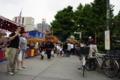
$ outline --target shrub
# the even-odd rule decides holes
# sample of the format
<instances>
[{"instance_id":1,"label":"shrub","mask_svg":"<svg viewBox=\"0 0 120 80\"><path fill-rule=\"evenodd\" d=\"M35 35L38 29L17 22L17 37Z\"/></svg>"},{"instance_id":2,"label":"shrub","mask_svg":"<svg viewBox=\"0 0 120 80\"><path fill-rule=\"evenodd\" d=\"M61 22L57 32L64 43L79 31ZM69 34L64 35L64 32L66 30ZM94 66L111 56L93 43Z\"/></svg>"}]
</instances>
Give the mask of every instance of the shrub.
<instances>
[{"instance_id":1,"label":"shrub","mask_svg":"<svg viewBox=\"0 0 120 80\"><path fill-rule=\"evenodd\" d=\"M97 45L98 51L101 52L105 52L105 46L103 45Z\"/></svg>"}]
</instances>

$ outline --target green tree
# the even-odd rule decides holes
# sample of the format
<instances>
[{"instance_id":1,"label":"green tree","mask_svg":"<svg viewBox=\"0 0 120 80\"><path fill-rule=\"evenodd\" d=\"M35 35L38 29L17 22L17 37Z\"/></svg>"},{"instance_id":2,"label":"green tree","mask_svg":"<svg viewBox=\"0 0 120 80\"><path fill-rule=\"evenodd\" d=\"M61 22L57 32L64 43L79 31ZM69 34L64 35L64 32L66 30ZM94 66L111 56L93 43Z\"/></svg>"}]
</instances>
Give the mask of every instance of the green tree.
<instances>
[{"instance_id":1,"label":"green tree","mask_svg":"<svg viewBox=\"0 0 120 80\"><path fill-rule=\"evenodd\" d=\"M110 30L111 34L111 41L112 39L114 43L114 40L120 40L120 27L119 29L120 25L120 10L119 13L115 16L113 17L111 21L111 27L110 28L111 32Z\"/></svg>"},{"instance_id":2,"label":"green tree","mask_svg":"<svg viewBox=\"0 0 120 80\"><path fill-rule=\"evenodd\" d=\"M100 44L103 44L104 42L104 37L103 39L104 35L104 31L107 29L106 22L106 9L107 3L106 5L106 0L94 0L94 2L90 4L92 4L92 8L93 16L92 14L93 18L92 23L92 28L94 28L95 32L93 32L97 34L97 39ZM111 4L110 9L110 16L112 19L113 15L113 7Z\"/></svg>"},{"instance_id":3,"label":"green tree","mask_svg":"<svg viewBox=\"0 0 120 80\"><path fill-rule=\"evenodd\" d=\"M86 41L86 40L88 37L92 32L94 30L91 25L92 21L92 13L93 15L92 10L92 6L89 4L85 4L85 6L82 6L81 4L77 7L77 11L76 9L75 14L77 14L78 17L75 19L77 24L79 25L80 29L80 30L82 33L82 39Z\"/></svg>"},{"instance_id":4,"label":"green tree","mask_svg":"<svg viewBox=\"0 0 120 80\"><path fill-rule=\"evenodd\" d=\"M95 1L89 4L85 4L84 6L81 4L80 3L75 11L72 10L74 9L70 6L67 6L69 7L63 9L63 10L58 11L56 15L55 16L55 20L51 23L52 29L53 27L54 35L55 35L59 37L63 40L67 40L65 39L68 38L71 34L73 35L75 31L80 31L82 32L82 36L83 40L87 40L88 36L92 36L94 39L95 33L97 36L97 40L99 44L104 44L104 32L107 28L106 23L106 6L107 8L106 0L93 0ZM113 16L113 7L115 6L111 5L110 8L110 16L113 22L114 19ZM111 30L112 28L112 22L110 28ZM115 31L111 32L114 33L114 32Z\"/></svg>"},{"instance_id":5,"label":"green tree","mask_svg":"<svg viewBox=\"0 0 120 80\"><path fill-rule=\"evenodd\" d=\"M54 32L54 35L58 36L59 39L63 41L67 39L65 38L68 38L70 35L72 31L73 33L74 29L72 25L74 24L71 22L73 15L73 7L72 6L68 6L68 7L63 9L63 10L58 11L56 15L55 14L55 19L51 24L52 28Z\"/></svg>"}]
</instances>

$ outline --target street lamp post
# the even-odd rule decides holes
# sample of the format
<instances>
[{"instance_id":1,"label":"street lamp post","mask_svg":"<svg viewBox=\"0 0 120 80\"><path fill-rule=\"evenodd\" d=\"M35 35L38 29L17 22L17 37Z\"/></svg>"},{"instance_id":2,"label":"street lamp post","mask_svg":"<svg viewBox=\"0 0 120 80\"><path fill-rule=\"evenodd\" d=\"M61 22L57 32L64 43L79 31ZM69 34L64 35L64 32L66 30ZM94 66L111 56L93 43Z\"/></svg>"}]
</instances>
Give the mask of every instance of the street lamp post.
<instances>
[{"instance_id":1,"label":"street lamp post","mask_svg":"<svg viewBox=\"0 0 120 80\"><path fill-rule=\"evenodd\" d=\"M81 39L82 38L81 35L82 35L81 32L74 32L74 34L79 34L79 38Z\"/></svg>"},{"instance_id":2,"label":"street lamp post","mask_svg":"<svg viewBox=\"0 0 120 80\"><path fill-rule=\"evenodd\" d=\"M82 27L83 29L84 25L78 25L79 28L78 29L80 28L80 32L79 37L80 35L80 41L82 41Z\"/></svg>"},{"instance_id":3,"label":"street lamp post","mask_svg":"<svg viewBox=\"0 0 120 80\"><path fill-rule=\"evenodd\" d=\"M74 32L74 34L79 34L79 38L81 42L82 40L82 31L78 32ZM78 30L80 28L80 31L83 26L84 28L84 25L78 25ZM81 26L82 27L80 27L80 26Z\"/></svg>"},{"instance_id":4,"label":"street lamp post","mask_svg":"<svg viewBox=\"0 0 120 80\"><path fill-rule=\"evenodd\" d=\"M80 27L80 32L74 32L74 34L79 34L79 38L81 42L82 40L82 33L81 28L85 26L83 25L78 25L80 24L77 25L78 29L78 31ZM74 20L70 20L74 23L76 22Z\"/></svg>"}]
</instances>

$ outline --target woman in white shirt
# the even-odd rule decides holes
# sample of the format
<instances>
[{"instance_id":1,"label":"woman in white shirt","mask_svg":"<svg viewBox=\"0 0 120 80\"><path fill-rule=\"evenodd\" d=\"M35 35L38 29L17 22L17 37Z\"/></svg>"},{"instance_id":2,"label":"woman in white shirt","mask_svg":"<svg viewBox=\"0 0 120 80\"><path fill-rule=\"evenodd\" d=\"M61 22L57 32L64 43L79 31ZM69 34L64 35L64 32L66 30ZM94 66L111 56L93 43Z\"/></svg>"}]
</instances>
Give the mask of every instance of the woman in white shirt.
<instances>
[{"instance_id":1,"label":"woman in white shirt","mask_svg":"<svg viewBox=\"0 0 120 80\"><path fill-rule=\"evenodd\" d=\"M27 48L27 41L25 37L25 32L24 32L21 34L19 46L20 51L18 57L17 69L20 70L22 70L22 68L26 68L25 64L24 66L24 61L25 55ZM21 68L20 66L21 63Z\"/></svg>"},{"instance_id":2,"label":"woman in white shirt","mask_svg":"<svg viewBox=\"0 0 120 80\"><path fill-rule=\"evenodd\" d=\"M71 45L69 41L67 45L68 46L67 49L67 57L70 57L71 53L70 51L71 49Z\"/></svg>"},{"instance_id":3,"label":"woman in white shirt","mask_svg":"<svg viewBox=\"0 0 120 80\"><path fill-rule=\"evenodd\" d=\"M89 68L91 69L95 69L95 60L94 56L96 55L98 51L96 43L95 45L94 42L91 42L90 46L88 47L90 47L89 54ZM92 66L92 64L93 64L93 65Z\"/></svg>"},{"instance_id":4,"label":"woman in white shirt","mask_svg":"<svg viewBox=\"0 0 120 80\"><path fill-rule=\"evenodd\" d=\"M59 42L56 46L57 50L57 56L61 55L60 54L60 49L61 51L60 44Z\"/></svg>"}]
</instances>

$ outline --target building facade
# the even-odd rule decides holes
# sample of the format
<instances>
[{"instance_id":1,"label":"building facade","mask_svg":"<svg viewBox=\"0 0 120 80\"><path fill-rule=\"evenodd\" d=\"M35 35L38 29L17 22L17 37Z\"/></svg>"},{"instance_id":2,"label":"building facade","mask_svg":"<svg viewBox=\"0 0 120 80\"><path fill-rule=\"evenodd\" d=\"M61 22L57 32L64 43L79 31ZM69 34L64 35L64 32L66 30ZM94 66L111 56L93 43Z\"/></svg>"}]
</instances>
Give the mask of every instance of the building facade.
<instances>
[{"instance_id":1,"label":"building facade","mask_svg":"<svg viewBox=\"0 0 120 80\"><path fill-rule=\"evenodd\" d=\"M37 26L37 30L43 33L47 32L46 31L46 30L50 30L50 25L46 23L46 22L43 18L42 23L38 23Z\"/></svg>"},{"instance_id":2,"label":"building facade","mask_svg":"<svg viewBox=\"0 0 120 80\"><path fill-rule=\"evenodd\" d=\"M14 21L18 23L18 21L21 25L22 24L26 26L25 29L25 31L29 31L34 30L34 18L30 17L21 17L20 22L19 21L19 17L14 17L13 20Z\"/></svg>"}]
</instances>

